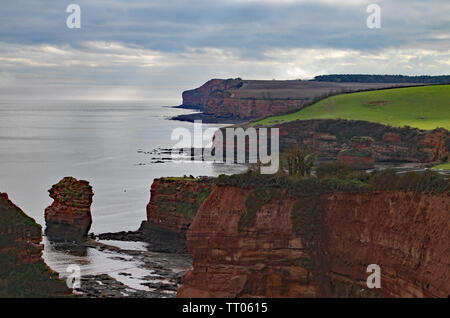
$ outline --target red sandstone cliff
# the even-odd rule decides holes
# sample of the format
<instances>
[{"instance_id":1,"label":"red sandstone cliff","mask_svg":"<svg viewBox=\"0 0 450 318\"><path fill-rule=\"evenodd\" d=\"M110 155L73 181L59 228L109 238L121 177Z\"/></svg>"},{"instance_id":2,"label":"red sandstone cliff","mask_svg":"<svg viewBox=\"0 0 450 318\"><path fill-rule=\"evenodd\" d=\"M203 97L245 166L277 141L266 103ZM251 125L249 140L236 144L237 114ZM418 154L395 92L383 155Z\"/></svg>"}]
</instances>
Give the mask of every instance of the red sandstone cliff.
<instances>
[{"instance_id":1,"label":"red sandstone cliff","mask_svg":"<svg viewBox=\"0 0 450 318\"><path fill-rule=\"evenodd\" d=\"M371 149L375 162L402 162L423 163L438 162L446 157L450 149L450 132L442 128L429 131L405 127L401 128L388 126L376 123L363 121L324 119L315 119L311 120L299 120L273 126L272 128L279 128L280 151L292 148L297 145L302 144L315 153L319 160L336 160L341 150L351 148L351 139L356 136L367 136L373 139ZM224 128L221 135L226 136ZM248 127L242 125L244 129Z\"/></svg>"},{"instance_id":2,"label":"red sandstone cliff","mask_svg":"<svg viewBox=\"0 0 450 318\"><path fill-rule=\"evenodd\" d=\"M155 179L151 187L150 193L151 193L150 201L147 206L147 223L157 225L177 232L186 231L194 218L201 203L210 192L211 186L207 183L201 182L194 179L193 180L180 178L170 179L172 178L163 178L159 179Z\"/></svg>"},{"instance_id":3,"label":"red sandstone cliff","mask_svg":"<svg viewBox=\"0 0 450 318\"><path fill-rule=\"evenodd\" d=\"M250 89L242 89L243 86L248 86L249 81L244 81L240 79L229 79L225 80L217 79L213 79L196 89L183 92L183 106L188 107L200 108L206 114L221 117L229 117L237 119L247 119L258 118L295 111L301 109L310 98L308 97L291 97L292 91L288 91L281 89L285 95L281 96L272 96L273 82L268 81L269 85L262 87L253 88L250 84ZM276 91L280 91L279 87L275 87Z\"/></svg>"},{"instance_id":4,"label":"red sandstone cliff","mask_svg":"<svg viewBox=\"0 0 450 318\"><path fill-rule=\"evenodd\" d=\"M183 106L190 107L194 107L202 109L205 105L210 96L213 92L220 91L224 91L229 89L238 88L242 85L242 81L239 79L230 79L226 80L220 79L212 79L204 84L200 87L196 89L185 91L182 94L183 102Z\"/></svg>"},{"instance_id":5,"label":"red sandstone cliff","mask_svg":"<svg viewBox=\"0 0 450 318\"><path fill-rule=\"evenodd\" d=\"M152 185L150 202L147 206L147 221L144 221L137 233L139 239L150 243L152 251L176 253L187 253L186 242L186 232L195 216L202 202L210 193L211 189L211 185L208 181L189 178L163 178L159 179L155 179Z\"/></svg>"},{"instance_id":6,"label":"red sandstone cliff","mask_svg":"<svg viewBox=\"0 0 450 318\"><path fill-rule=\"evenodd\" d=\"M347 165L355 169L360 170L373 169L375 164L375 159L372 148L373 139L370 137L356 136L351 139L351 148L347 149L341 150L338 155L338 161Z\"/></svg>"},{"instance_id":7,"label":"red sandstone cliff","mask_svg":"<svg viewBox=\"0 0 450 318\"><path fill-rule=\"evenodd\" d=\"M296 111L312 103L328 96L341 93L395 87L399 85L388 83L345 83L292 80L288 81L244 80L238 78L234 79L213 79L205 83L201 87L183 92L183 106L189 108L196 108L202 110L205 114L223 118L233 119L237 122L244 120L259 118ZM191 118L190 115L181 115L176 119ZM403 87L411 84L402 84Z\"/></svg>"},{"instance_id":8,"label":"red sandstone cliff","mask_svg":"<svg viewBox=\"0 0 450 318\"><path fill-rule=\"evenodd\" d=\"M298 297L316 296L317 292L316 287L310 283L311 279L309 271L294 264L297 259L308 257L301 240L295 236L290 216L286 211L292 211L295 200L287 198L280 202L271 202L263 207L256 216L255 223L243 232L239 233L238 224L242 214L246 209L246 200L250 191L232 187L217 187L209 197L205 200L188 232L187 239L188 249L194 260L193 270L185 274L182 285L178 293L178 297L248 297L252 296L277 297L287 296Z\"/></svg>"},{"instance_id":9,"label":"red sandstone cliff","mask_svg":"<svg viewBox=\"0 0 450 318\"><path fill-rule=\"evenodd\" d=\"M29 217L18 207L10 201L6 193L0 193L0 297L49 297L66 296L70 294L70 290L66 287L65 283L59 280L58 274L52 271L44 262L42 258L43 245L41 243L42 237L41 228L33 219Z\"/></svg>"},{"instance_id":10,"label":"red sandstone cliff","mask_svg":"<svg viewBox=\"0 0 450 318\"><path fill-rule=\"evenodd\" d=\"M46 233L47 237L51 240L62 241L82 241L86 239L89 230L92 223L92 218L90 208L92 201L93 193L88 181L82 180L78 181L77 179L70 177L65 177L57 184L53 185L49 192L54 201L51 205L45 209Z\"/></svg>"},{"instance_id":11,"label":"red sandstone cliff","mask_svg":"<svg viewBox=\"0 0 450 318\"><path fill-rule=\"evenodd\" d=\"M250 119L261 118L273 115L277 115L296 111L300 109L304 106L305 102L304 100L296 99L292 100L288 99L260 99L256 98L250 99L242 99L231 97L223 97L222 94L217 94L209 97L207 100L203 109L204 113L224 117L231 117L239 119Z\"/></svg>"},{"instance_id":12,"label":"red sandstone cliff","mask_svg":"<svg viewBox=\"0 0 450 318\"><path fill-rule=\"evenodd\" d=\"M261 206L246 227L240 227L243 215L249 211L245 204L253 191L228 186L214 188L213 192L203 203L187 234L188 249L194 260L193 269L184 276L183 284L178 293L179 297L368 297L376 296L395 297L449 297L450 291L450 228L449 216L450 196L446 194L427 194L398 192L338 193L300 199L291 197L282 192ZM378 264L381 268L381 289L369 290L365 283L368 275L366 269L369 264Z\"/></svg>"},{"instance_id":13,"label":"red sandstone cliff","mask_svg":"<svg viewBox=\"0 0 450 318\"><path fill-rule=\"evenodd\" d=\"M329 266L332 272L341 277L357 282L364 283L367 277L365 271L369 263L381 265L382 275L380 292L385 296L394 297L450 297L450 195L446 194L437 195L396 192L378 192L376 193L354 194L337 193L323 197L325 215L324 224L328 239Z\"/></svg>"},{"instance_id":14,"label":"red sandstone cliff","mask_svg":"<svg viewBox=\"0 0 450 318\"><path fill-rule=\"evenodd\" d=\"M10 201L6 193L0 193L1 222L0 225L2 228L0 232L2 240L7 240L9 236L12 244L8 246L3 246L0 250L0 252L5 253L16 248L16 245L22 245L24 248L15 252L21 262L28 264L38 263L41 259L43 247L41 243L42 237L40 227L19 208Z\"/></svg>"}]
</instances>

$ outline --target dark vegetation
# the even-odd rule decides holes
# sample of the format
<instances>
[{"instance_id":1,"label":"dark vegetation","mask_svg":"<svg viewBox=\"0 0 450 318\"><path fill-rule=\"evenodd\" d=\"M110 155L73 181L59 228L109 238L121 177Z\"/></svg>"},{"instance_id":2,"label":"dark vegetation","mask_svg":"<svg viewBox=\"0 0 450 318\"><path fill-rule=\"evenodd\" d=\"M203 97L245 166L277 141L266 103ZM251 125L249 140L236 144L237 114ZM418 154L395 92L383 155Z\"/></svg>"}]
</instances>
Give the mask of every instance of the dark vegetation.
<instances>
[{"instance_id":1,"label":"dark vegetation","mask_svg":"<svg viewBox=\"0 0 450 318\"><path fill-rule=\"evenodd\" d=\"M314 81L325 82L343 82L366 83L407 83L430 84L446 84L450 83L450 75L432 76L415 76L393 75L381 75L359 74L331 74L329 75L322 75L314 77Z\"/></svg>"},{"instance_id":2,"label":"dark vegetation","mask_svg":"<svg viewBox=\"0 0 450 318\"><path fill-rule=\"evenodd\" d=\"M301 129L311 126L311 121L313 124L314 130L323 133L328 133L337 137L338 141L345 142L356 136L369 136L376 141L382 140L385 133L398 133L400 136L402 141L407 141L410 143L416 143L424 132L424 131L417 128L406 127L393 127L377 123L359 120L327 119L311 119L313 120L301 121L295 121L283 124L286 126L291 126ZM444 131L444 129L437 129L434 131Z\"/></svg>"},{"instance_id":3,"label":"dark vegetation","mask_svg":"<svg viewBox=\"0 0 450 318\"><path fill-rule=\"evenodd\" d=\"M69 296L70 292L63 281L59 280L57 273L50 270L43 261L42 259L32 263L25 262L21 257L37 259L41 252L38 246L31 243L41 240L41 226L23 212L4 197L0 197L0 298L5 297L11 298L36 297L48 297Z\"/></svg>"},{"instance_id":4,"label":"dark vegetation","mask_svg":"<svg viewBox=\"0 0 450 318\"><path fill-rule=\"evenodd\" d=\"M246 205L246 211L241 217L238 224L238 231L240 232L246 228L252 225L257 213L262 206L268 203L273 200L282 200L283 196L281 190L277 190L261 188L262 189L255 189L247 198L245 203Z\"/></svg>"},{"instance_id":5,"label":"dark vegetation","mask_svg":"<svg viewBox=\"0 0 450 318\"><path fill-rule=\"evenodd\" d=\"M369 173L356 171L341 163L326 163L318 166L316 170L316 177L295 177L282 173L275 175L261 175L251 169L245 173L231 176L221 175L216 179L216 184L220 186L233 186L242 188L253 189L246 201L246 212L242 214L238 227L239 232L252 225L259 208L272 200L280 200L286 195L298 199L292 216L295 231L299 235L309 241L316 233L317 224L320 219L320 203L319 196L322 194L340 191L353 193L377 191L396 191L434 193L450 193L450 183L448 179L431 170L426 171L422 173L410 172L399 174L393 169L388 169Z\"/></svg>"},{"instance_id":6,"label":"dark vegetation","mask_svg":"<svg viewBox=\"0 0 450 318\"><path fill-rule=\"evenodd\" d=\"M287 171L288 175L292 176L303 177L310 175L314 164L314 155L308 151L306 147L297 145L293 148L286 150L282 155L281 169Z\"/></svg>"},{"instance_id":7,"label":"dark vegetation","mask_svg":"<svg viewBox=\"0 0 450 318\"><path fill-rule=\"evenodd\" d=\"M62 296L69 296L68 290L63 281L59 280L57 273L51 271L43 261L35 264L27 264L23 263L18 259L17 252L13 251L9 251L5 253L0 253L0 297L15 298L44 298Z\"/></svg>"},{"instance_id":8,"label":"dark vegetation","mask_svg":"<svg viewBox=\"0 0 450 318\"><path fill-rule=\"evenodd\" d=\"M294 197L303 197L312 195L339 191L350 192L393 191L407 191L433 193L450 193L450 181L433 170L427 170L422 173L410 172L402 174L398 174L394 169L388 169L376 171L370 173L362 172L357 172L346 166L336 163L325 163L317 167L317 177L294 178L284 174L268 175L255 174L250 171L242 174L230 175L220 175L216 180L216 184L220 186L233 186L243 188L267 188L282 189L286 190L288 194Z\"/></svg>"}]
</instances>

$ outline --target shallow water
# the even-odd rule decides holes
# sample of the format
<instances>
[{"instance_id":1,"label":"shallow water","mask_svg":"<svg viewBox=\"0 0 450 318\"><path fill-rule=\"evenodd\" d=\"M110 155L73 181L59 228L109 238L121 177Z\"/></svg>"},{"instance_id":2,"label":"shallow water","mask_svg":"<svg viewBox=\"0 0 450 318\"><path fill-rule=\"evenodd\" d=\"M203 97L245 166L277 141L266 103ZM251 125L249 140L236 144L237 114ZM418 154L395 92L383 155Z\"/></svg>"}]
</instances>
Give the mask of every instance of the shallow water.
<instances>
[{"instance_id":1,"label":"shallow water","mask_svg":"<svg viewBox=\"0 0 450 318\"><path fill-rule=\"evenodd\" d=\"M148 290L148 288L140 284L144 282L143 277L152 273L150 270L143 269L141 263L130 256L110 251L101 251L94 248L86 248L83 253L78 254L72 251L57 249L45 240L45 246L44 257L49 266L60 274L60 278L65 279L73 273L69 270L71 265L77 265L80 269L81 276L90 275L107 274L128 286L132 288L143 290ZM119 273L126 273L132 276L119 275Z\"/></svg>"},{"instance_id":2,"label":"shallow water","mask_svg":"<svg viewBox=\"0 0 450 318\"><path fill-rule=\"evenodd\" d=\"M108 241L97 241L101 244L88 245L83 247L64 244L50 243L44 236L44 251L43 255L48 265L60 274L60 278L64 280L79 274L80 279L94 276L94 285L105 285L101 278L101 274L106 274L118 282L125 285L128 291L127 295L123 295L124 291L112 285L107 287L109 292L120 297L132 295L134 291L157 293L158 297L175 296L178 283L173 281L174 277L184 273L191 268L192 262L191 258L187 255L169 254L165 253L149 252L146 243L138 242ZM164 284L172 287L167 289L163 288L156 290L147 286L148 283ZM85 290L92 292L92 287L80 286ZM86 281L80 281L80 285L85 285Z\"/></svg>"}]
</instances>

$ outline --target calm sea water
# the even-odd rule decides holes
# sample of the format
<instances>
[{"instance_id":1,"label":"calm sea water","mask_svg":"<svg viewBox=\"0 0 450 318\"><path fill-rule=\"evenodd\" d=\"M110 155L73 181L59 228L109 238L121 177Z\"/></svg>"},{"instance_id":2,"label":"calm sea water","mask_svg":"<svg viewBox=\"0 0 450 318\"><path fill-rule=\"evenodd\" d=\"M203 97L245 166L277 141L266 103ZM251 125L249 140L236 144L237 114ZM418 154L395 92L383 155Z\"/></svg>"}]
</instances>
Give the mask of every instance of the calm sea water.
<instances>
[{"instance_id":1,"label":"calm sea water","mask_svg":"<svg viewBox=\"0 0 450 318\"><path fill-rule=\"evenodd\" d=\"M209 163L151 163L154 155L144 154L156 148L171 148L176 142L170 139L172 131L178 127L185 127L193 131L192 124L169 120L172 116L191 111L161 106L171 103L155 101L11 101L0 101L0 192L7 192L13 202L44 226L44 209L53 201L48 195L48 189L66 175L87 180L92 184L95 195L92 208L93 222L91 230L95 233L126 230L135 230L146 217L146 206L150 198L149 190L154 178L163 176L204 175L215 175L240 171L243 167L220 166ZM205 125L205 129L219 126Z\"/></svg>"},{"instance_id":2,"label":"calm sea water","mask_svg":"<svg viewBox=\"0 0 450 318\"><path fill-rule=\"evenodd\" d=\"M137 229L146 216L146 206L150 198L150 188L154 178L165 176L202 175L214 176L223 173L234 173L246 168L241 166L219 165L204 162L178 163L173 162L153 163L155 154L147 154L158 148L172 148L176 142L170 139L172 131L177 128L188 128L194 135L193 124L169 120L170 117L191 111L161 106L169 104L176 105L177 101L172 103L153 101L94 101L0 101L0 192L7 192L11 200L44 227L44 209L52 203L47 190L65 176L88 180L94 188L94 198L92 209L93 223L91 231L98 233ZM56 249L45 240L44 260L64 278L69 275L68 266L79 265L82 275L107 274L134 289L149 290L141 284L146 282L145 277L153 274L153 270L144 266L141 261L128 259L122 254L88 248L84 255L75 255L70 251ZM185 270L178 265L188 266L183 256L155 253L151 256L154 262L172 270ZM146 248L144 243L115 242L120 246L125 244L124 248L138 251ZM220 126L205 124L204 129ZM126 272L129 276L118 274Z\"/></svg>"}]
</instances>

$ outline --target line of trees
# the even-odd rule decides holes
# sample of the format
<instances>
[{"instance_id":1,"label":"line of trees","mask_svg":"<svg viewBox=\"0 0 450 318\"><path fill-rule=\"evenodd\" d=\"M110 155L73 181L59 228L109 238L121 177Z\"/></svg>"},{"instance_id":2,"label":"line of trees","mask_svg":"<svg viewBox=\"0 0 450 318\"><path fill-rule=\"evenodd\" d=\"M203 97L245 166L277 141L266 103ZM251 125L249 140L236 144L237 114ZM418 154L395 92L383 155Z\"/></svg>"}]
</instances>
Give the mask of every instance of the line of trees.
<instances>
[{"instance_id":1,"label":"line of trees","mask_svg":"<svg viewBox=\"0 0 450 318\"><path fill-rule=\"evenodd\" d=\"M336 82L344 82L367 83L407 83L430 84L450 84L450 75L430 76L423 75L421 76L390 75L357 74L332 74L328 75L321 75L314 78L315 81Z\"/></svg>"}]
</instances>

